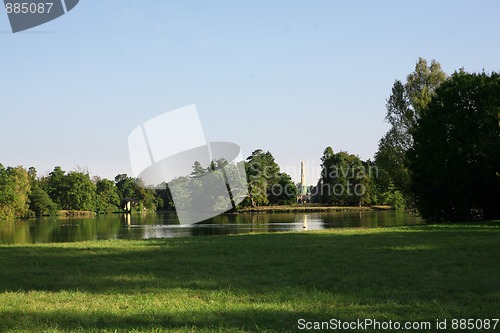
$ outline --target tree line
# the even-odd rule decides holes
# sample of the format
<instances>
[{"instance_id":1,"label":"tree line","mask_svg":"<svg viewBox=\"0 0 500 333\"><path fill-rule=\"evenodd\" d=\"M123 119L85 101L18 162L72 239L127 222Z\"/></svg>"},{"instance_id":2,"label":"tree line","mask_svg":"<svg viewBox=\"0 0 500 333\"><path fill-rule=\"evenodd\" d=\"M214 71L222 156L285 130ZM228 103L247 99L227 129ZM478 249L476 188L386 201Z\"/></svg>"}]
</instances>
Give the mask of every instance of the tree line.
<instances>
[{"instance_id":1,"label":"tree line","mask_svg":"<svg viewBox=\"0 0 500 333\"><path fill-rule=\"evenodd\" d=\"M0 164L0 218L23 218L36 216L55 215L61 210L88 211L99 213L120 212L123 201L127 198L136 198L138 209L152 209L158 207L161 198L152 191L141 186L138 180L123 174L117 175L114 181L97 177L91 178L87 170L78 170L66 172L58 166L46 176L38 177L36 169L31 167L27 170L20 166L7 168Z\"/></svg>"},{"instance_id":2,"label":"tree line","mask_svg":"<svg viewBox=\"0 0 500 333\"><path fill-rule=\"evenodd\" d=\"M154 211L175 210L174 203L167 183L159 184L154 188L146 186L141 179L131 177L125 174L119 174L113 180L103 179L97 176L91 177L87 170L75 170L67 172L57 165L49 174L39 177L35 168L31 167L27 169L21 166L13 167L5 167L0 163L0 219L11 218L21 218L56 215L62 210L79 211L88 211L100 214L104 213L123 212L125 202L129 201L133 202L132 209L139 211ZM273 204L290 204L295 202L298 191L290 176L281 172L271 153L256 149L244 164L248 182L248 195L237 207L268 205ZM190 187L183 187L190 192L185 195L197 198L185 202L197 202L211 200L210 205L218 206L217 198L195 197L201 193L207 193L198 188L201 183L196 181L201 177L224 166L224 161L214 161L208 166L203 166L198 162L194 163L192 173L184 177L180 177L169 182L172 186L191 180Z\"/></svg>"},{"instance_id":3,"label":"tree line","mask_svg":"<svg viewBox=\"0 0 500 333\"><path fill-rule=\"evenodd\" d=\"M397 209L416 208L424 218L435 221L456 221L500 218L500 120L500 73L470 73L460 70L449 76L444 73L439 63L434 60L429 63L420 57L414 71L406 77L406 83L396 79L387 102L386 121L392 126L380 141L374 160L363 161L356 155L343 151L336 152L330 147L326 148L321 159L321 175L316 185L309 187L309 202L331 205L389 205ZM120 173L114 180L91 177L86 170L64 171L58 166L47 175L39 177L35 168L5 167L0 164L0 218L17 218L55 214L60 210L81 210L103 213L123 211L123 202L133 200L135 210L174 210L174 205L171 193L166 182L155 188L148 188L138 179ZM289 175L281 171L271 152L257 149L245 160L248 194L237 208L271 205L296 204L300 186L294 183ZM186 196L207 191L196 191L197 179L224 166L224 161L214 161L208 166L203 166L198 162L193 163L193 173L172 181L171 185L193 179L192 187L183 187ZM195 200L207 201L208 206L218 207L220 199L201 197Z\"/></svg>"},{"instance_id":4,"label":"tree line","mask_svg":"<svg viewBox=\"0 0 500 333\"><path fill-rule=\"evenodd\" d=\"M207 207L216 209L222 203L221 198L207 196L207 192L218 193L213 187L225 182L217 181L217 177L223 177L222 173L212 172L224 167L228 163L224 161L214 161L208 167L195 162L191 174L159 185L153 188L146 186L141 179L130 177L125 174L119 174L113 180L91 177L87 170L81 169L67 172L57 165L48 175L38 176L35 168L26 169L20 166L6 168L0 164L0 218L20 218L55 215L61 210L80 211L88 211L100 214L104 213L123 212L125 202L129 201L133 203L132 208L138 211L175 210L174 203L169 185L188 184L175 189L178 196L192 199L179 201L183 204L202 203ZM332 148L328 147L322 159L322 176L317 186L309 187L310 202L338 205L368 205L381 203L380 198L386 198L375 190L377 171L375 165L369 161L361 161L357 156L343 152L333 153ZM296 204L300 185L295 184L287 173L282 172L271 152L257 149L245 160L245 168L248 195L237 205L237 209L249 207ZM200 178L210 173L214 176L201 183ZM210 187L210 191L203 190L203 186ZM177 207L185 209L190 207Z\"/></svg>"}]
</instances>

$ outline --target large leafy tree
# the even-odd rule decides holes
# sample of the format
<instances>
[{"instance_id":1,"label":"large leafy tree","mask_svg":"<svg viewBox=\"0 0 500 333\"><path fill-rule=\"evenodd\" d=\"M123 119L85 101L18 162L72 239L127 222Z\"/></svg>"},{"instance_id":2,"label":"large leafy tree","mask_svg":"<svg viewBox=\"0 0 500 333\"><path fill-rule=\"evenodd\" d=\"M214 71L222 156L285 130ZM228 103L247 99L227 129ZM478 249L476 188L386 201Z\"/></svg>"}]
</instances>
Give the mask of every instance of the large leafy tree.
<instances>
[{"instance_id":1,"label":"large leafy tree","mask_svg":"<svg viewBox=\"0 0 500 333\"><path fill-rule=\"evenodd\" d=\"M76 171L72 171L67 174L64 179L65 187L65 204L64 209L77 210L92 211L96 211L96 185L91 180L88 174Z\"/></svg>"},{"instance_id":2,"label":"large leafy tree","mask_svg":"<svg viewBox=\"0 0 500 333\"><path fill-rule=\"evenodd\" d=\"M56 166L53 171L49 173L47 180L43 182L45 187L46 192L48 193L53 202L57 204L59 208L63 208L63 207L67 206L66 193L67 189L65 183L65 173L60 166Z\"/></svg>"},{"instance_id":3,"label":"large leafy tree","mask_svg":"<svg viewBox=\"0 0 500 333\"><path fill-rule=\"evenodd\" d=\"M250 203L253 207L257 206L268 205L269 201L267 197L268 181L271 178L268 176L279 169L277 166L274 166L274 159L270 152L264 152L260 149L251 152L253 153L247 158L245 165L245 169L247 177L248 187L248 198L244 201L244 205Z\"/></svg>"},{"instance_id":4,"label":"large leafy tree","mask_svg":"<svg viewBox=\"0 0 500 333\"><path fill-rule=\"evenodd\" d=\"M29 197L29 207L32 212L37 216L52 215L56 215L58 210L56 205L45 190L42 188L41 181L37 177L37 172L34 167L30 167L28 171L31 187L31 191Z\"/></svg>"},{"instance_id":5,"label":"large leafy tree","mask_svg":"<svg viewBox=\"0 0 500 333\"><path fill-rule=\"evenodd\" d=\"M12 205L14 212L15 217L26 217L29 213L29 196L31 189L29 178L27 171L23 167L20 166L16 167L11 167L7 168L7 172L11 180L12 188L14 194L13 198Z\"/></svg>"},{"instance_id":6,"label":"large leafy tree","mask_svg":"<svg viewBox=\"0 0 500 333\"><path fill-rule=\"evenodd\" d=\"M5 168L0 163L0 218L21 218L29 215L29 196L31 189L30 179L27 171L23 168L19 166L17 167L11 167Z\"/></svg>"},{"instance_id":7,"label":"large leafy tree","mask_svg":"<svg viewBox=\"0 0 500 333\"><path fill-rule=\"evenodd\" d=\"M127 174L120 174L115 177L115 182L116 186L118 189L120 200L123 200L127 198L135 198L135 196L137 185L135 179L131 177L128 177Z\"/></svg>"},{"instance_id":8,"label":"large leafy tree","mask_svg":"<svg viewBox=\"0 0 500 333\"><path fill-rule=\"evenodd\" d=\"M329 145L324 151L321 160L322 164L321 176L318 182L317 187L317 193L318 201L324 203L331 201L331 196L328 189L329 185L325 185L330 181L327 179L332 178L328 175L331 175L334 169L333 161L334 151Z\"/></svg>"},{"instance_id":9,"label":"large leafy tree","mask_svg":"<svg viewBox=\"0 0 500 333\"><path fill-rule=\"evenodd\" d=\"M227 201L228 187L222 169L228 164L226 160L222 159L215 161L211 161L209 166L205 169L200 162L196 161L193 166L193 171L190 176L190 182L186 184L190 194L191 207L196 206L195 211L208 213L216 211L225 211L232 208L231 202Z\"/></svg>"},{"instance_id":10,"label":"large leafy tree","mask_svg":"<svg viewBox=\"0 0 500 333\"><path fill-rule=\"evenodd\" d=\"M115 177L115 183L118 190L118 194L121 202L124 200L132 199L136 205L136 208L140 210L148 209L149 210L156 210L157 205L158 201L155 195L155 191L147 187L141 179L129 177L125 174L120 174Z\"/></svg>"},{"instance_id":11,"label":"large leafy tree","mask_svg":"<svg viewBox=\"0 0 500 333\"><path fill-rule=\"evenodd\" d=\"M414 146L409 153L410 167L413 187L416 195L418 207L423 217L428 219L458 221L477 218L492 219L500 219L500 206L498 202L500 190L500 74L471 74L461 71L456 73L436 90L436 95L418 121L418 125L413 132Z\"/></svg>"},{"instance_id":12,"label":"large leafy tree","mask_svg":"<svg viewBox=\"0 0 500 333\"><path fill-rule=\"evenodd\" d=\"M115 212L119 210L120 203L120 199L117 187L113 181L106 179L102 179L97 181L96 186L96 209L97 213L106 213Z\"/></svg>"},{"instance_id":13,"label":"large leafy tree","mask_svg":"<svg viewBox=\"0 0 500 333\"><path fill-rule=\"evenodd\" d=\"M280 169L273 156L269 151L265 152L259 149L252 152L252 153L247 159L245 166L247 177L249 195L243 204L250 204L253 206L258 206L267 205L270 203L277 203L278 199L272 192L276 193L276 187L280 181Z\"/></svg>"},{"instance_id":14,"label":"large leafy tree","mask_svg":"<svg viewBox=\"0 0 500 333\"><path fill-rule=\"evenodd\" d=\"M47 180L41 181L50 197L61 209L95 211L96 207L96 187L90 178L88 172L84 171L72 171L66 174L58 165L49 175Z\"/></svg>"},{"instance_id":15,"label":"large leafy tree","mask_svg":"<svg viewBox=\"0 0 500 333\"><path fill-rule=\"evenodd\" d=\"M271 204L284 205L288 205L293 204L297 202L298 188L293 182L291 178L287 173L279 172L277 176L277 180L275 184L271 188L269 197L269 201Z\"/></svg>"},{"instance_id":16,"label":"large leafy tree","mask_svg":"<svg viewBox=\"0 0 500 333\"><path fill-rule=\"evenodd\" d=\"M370 197L369 193L370 181L369 175L363 163L358 156L344 152L334 153L332 147L327 147L324 152L322 159L322 171L319 186L321 201L326 204L345 205L353 205L366 204L370 203Z\"/></svg>"},{"instance_id":17,"label":"large leafy tree","mask_svg":"<svg viewBox=\"0 0 500 333\"><path fill-rule=\"evenodd\" d=\"M41 216L56 215L58 211L57 206L51 199L49 195L39 186L35 185L32 189L29 197L30 201L30 210L37 216Z\"/></svg>"},{"instance_id":18,"label":"large leafy tree","mask_svg":"<svg viewBox=\"0 0 500 333\"><path fill-rule=\"evenodd\" d=\"M138 208L140 211L144 210L148 210L155 211L157 206L157 201L155 197L155 191L152 189L147 187L144 182L140 179L135 179L135 184L136 184L134 196L138 201Z\"/></svg>"},{"instance_id":19,"label":"large leafy tree","mask_svg":"<svg viewBox=\"0 0 500 333\"><path fill-rule=\"evenodd\" d=\"M446 79L446 75L442 70L440 64L433 59L430 64L423 58L419 58L414 71L407 76L406 83L396 80L392 88L391 94L387 102L387 109L386 120L392 126L379 142L379 149L375 156L375 162L380 171L380 179L378 183L380 192L386 192L390 188L400 191L407 200L411 201L412 195L406 154L413 144L412 132L423 115L436 90Z\"/></svg>"},{"instance_id":20,"label":"large leafy tree","mask_svg":"<svg viewBox=\"0 0 500 333\"><path fill-rule=\"evenodd\" d=\"M155 198L157 205L157 210L173 210L175 209L173 200L169 185L165 182L161 184L155 189Z\"/></svg>"}]
</instances>

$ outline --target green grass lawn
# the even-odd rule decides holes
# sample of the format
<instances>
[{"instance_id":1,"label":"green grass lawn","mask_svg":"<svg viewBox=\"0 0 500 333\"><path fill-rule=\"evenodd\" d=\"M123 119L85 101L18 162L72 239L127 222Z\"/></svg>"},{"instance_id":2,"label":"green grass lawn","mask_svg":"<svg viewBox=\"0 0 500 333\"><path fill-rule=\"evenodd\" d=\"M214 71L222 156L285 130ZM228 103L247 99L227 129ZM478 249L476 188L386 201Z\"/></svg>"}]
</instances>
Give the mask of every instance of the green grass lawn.
<instances>
[{"instance_id":1,"label":"green grass lawn","mask_svg":"<svg viewBox=\"0 0 500 333\"><path fill-rule=\"evenodd\" d=\"M125 331L155 332L160 331L236 331L297 331L299 318L309 322L336 319L344 321L371 318L383 321L425 321L448 320L448 328L454 318L500 318L500 223L493 222L479 225L452 225L362 229L344 229L316 232L228 236L138 241L106 241L54 244L0 246L0 331L53 332L78 331L106 332Z\"/></svg>"}]
</instances>

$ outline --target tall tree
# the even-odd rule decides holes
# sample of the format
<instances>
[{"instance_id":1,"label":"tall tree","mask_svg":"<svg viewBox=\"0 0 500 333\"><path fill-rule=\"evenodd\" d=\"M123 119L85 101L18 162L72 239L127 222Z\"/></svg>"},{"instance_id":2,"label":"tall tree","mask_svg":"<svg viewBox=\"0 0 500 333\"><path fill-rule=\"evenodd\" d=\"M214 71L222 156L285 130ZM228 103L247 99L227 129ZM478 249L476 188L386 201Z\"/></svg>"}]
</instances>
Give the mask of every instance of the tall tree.
<instances>
[{"instance_id":1,"label":"tall tree","mask_svg":"<svg viewBox=\"0 0 500 333\"><path fill-rule=\"evenodd\" d=\"M36 183L32 188L29 198L30 202L29 209L37 216L43 216L56 215L58 211L57 206L52 200L48 194Z\"/></svg>"},{"instance_id":2,"label":"tall tree","mask_svg":"<svg viewBox=\"0 0 500 333\"><path fill-rule=\"evenodd\" d=\"M392 88L391 94L387 102L387 109L386 120L392 126L380 141L378 151L375 156L375 162L381 172L381 176L389 176L381 183L391 184L404 195L405 199L411 201L412 195L406 154L413 144L413 138L412 133L418 122L425 112L427 106L436 90L446 79L446 75L442 70L440 64L433 59L430 64L423 58L419 58L414 71L407 76L406 83L396 80Z\"/></svg>"},{"instance_id":3,"label":"tall tree","mask_svg":"<svg viewBox=\"0 0 500 333\"><path fill-rule=\"evenodd\" d=\"M169 187L167 183L165 182L161 184L155 189L155 199L157 203L157 210L163 210L161 211L169 210L173 210L175 209L173 200L171 192Z\"/></svg>"},{"instance_id":4,"label":"tall tree","mask_svg":"<svg viewBox=\"0 0 500 333\"><path fill-rule=\"evenodd\" d=\"M155 211L157 206L157 202L154 193L153 189L147 187L141 179L135 179L135 189L134 196L138 201L138 209L141 211L146 210Z\"/></svg>"},{"instance_id":5,"label":"tall tree","mask_svg":"<svg viewBox=\"0 0 500 333\"><path fill-rule=\"evenodd\" d=\"M272 195L272 190L275 185L279 183L280 175L279 177L280 169L271 153L259 149L252 152L252 153L247 159L245 166L247 177L249 197L246 204L250 203L253 206L269 205L269 200Z\"/></svg>"},{"instance_id":6,"label":"tall tree","mask_svg":"<svg viewBox=\"0 0 500 333\"><path fill-rule=\"evenodd\" d=\"M323 203L338 205L358 205L370 203L370 193L369 189L370 183L370 179L365 166L358 156L350 154L346 152L333 153L332 147L327 147L324 152L322 159L322 170L319 187L321 195L321 199Z\"/></svg>"},{"instance_id":7,"label":"tall tree","mask_svg":"<svg viewBox=\"0 0 500 333\"><path fill-rule=\"evenodd\" d=\"M66 195L65 178L65 173L60 166L56 166L53 171L49 173L46 185L46 190L53 202L57 204L60 209L67 205Z\"/></svg>"},{"instance_id":8,"label":"tall tree","mask_svg":"<svg viewBox=\"0 0 500 333\"><path fill-rule=\"evenodd\" d=\"M11 196L11 182L8 175L5 167L0 163L0 219L8 218L12 218L12 213L10 208Z\"/></svg>"},{"instance_id":9,"label":"tall tree","mask_svg":"<svg viewBox=\"0 0 500 333\"><path fill-rule=\"evenodd\" d=\"M232 208L231 202L227 200L228 188L224 174L220 169L224 167L227 161L223 160L211 161L208 167L204 169L200 162L195 162L193 166L193 171L190 176L191 180L186 187L189 191L191 204L189 205L192 207L196 206L195 210L199 213L209 213L217 211L226 211Z\"/></svg>"},{"instance_id":10,"label":"tall tree","mask_svg":"<svg viewBox=\"0 0 500 333\"><path fill-rule=\"evenodd\" d=\"M120 197L120 201L126 198L134 198L137 185L134 179L135 178L129 177L125 174L120 174L115 177L115 182Z\"/></svg>"},{"instance_id":11,"label":"tall tree","mask_svg":"<svg viewBox=\"0 0 500 333\"><path fill-rule=\"evenodd\" d=\"M193 179L199 178L205 175L210 171L203 167L199 161L195 161L193 166L193 170L190 176Z\"/></svg>"},{"instance_id":12,"label":"tall tree","mask_svg":"<svg viewBox=\"0 0 500 333\"><path fill-rule=\"evenodd\" d=\"M42 188L40 180L37 177L37 170L33 167L28 168L28 174L30 181L31 187L31 191L29 197L29 208L35 216L56 215L58 210L56 204L52 200L46 191Z\"/></svg>"},{"instance_id":13,"label":"tall tree","mask_svg":"<svg viewBox=\"0 0 500 333\"><path fill-rule=\"evenodd\" d=\"M91 180L88 174L76 171L72 171L67 174L64 179L65 187L65 204L64 209L74 210L95 211L96 209L96 185Z\"/></svg>"},{"instance_id":14,"label":"tall tree","mask_svg":"<svg viewBox=\"0 0 500 333\"><path fill-rule=\"evenodd\" d=\"M29 195L31 190L30 179L27 171L23 168L19 166L17 167L11 167L5 168L0 163L0 218L19 218L29 216Z\"/></svg>"},{"instance_id":15,"label":"tall tree","mask_svg":"<svg viewBox=\"0 0 500 333\"><path fill-rule=\"evenodd\" d=\"M277 180L275 184L271 187L270 194L268 197L270 204L284 205L288 205L293 204L297 202L298 188L293 182L291 178L287 173L279 172L277 176Z\"/></svg>"},{"instance_id":16,"label":"tall tree","mask_svg":"<svg viewBox=\"0 0 500 333\"><path fill-rule=\"evenodd\" d=\"M146 209L151 210L156 210L158 203L157 197L155 197L155 191L147 187L141 179L137 179L129 177L125 174L120 174L115 177L115 183L118 190L119 197L121 203L126 199L133 199L136 204L136 208L142 211L142 210Z\"/></svg>"},{"instance_id":17,"label":"tall tree","mask_svg":"<svg viewBox=\"0 0 500 333\"><path fill-rule=\"evenodd\" d=\"M316 196L318 201L324 203L331 201L331 195L328 189L329 185L325 185L331 181L327 180L332 177L328 176L331 175L335 166L333 164L333 159L334 153L333 148L329 146L324 149L323 155L321 159L322 164L321 165L322 169L321 170L321 175L319 180L317 186Z\"/></svg>"},{"instance_id":18,"label":"tall tree","mask_svg":"<svg viewBox=\"0 0 500 333\"><path fill-rule=\"evenodd\" d=\"M417 200L417 205L423 217L428 219L458 221L473 219L500 219L500 206L498 201L500 191L500 74L471 74L461 71L455 74L438 88L435 96L422 116L413 134L415 142L413 149L409 151L410 168L413 186Z\"/></svg>"},{"instance_id":19,"label":"tall tree","mask_svg":"<svg viewBox=\"0 0 500 333\"><path fill-rule=\"evenodd\" d=\"M97 213L108 213L115 212L119 210L120 203L120 199L117 187L113 181L106 179L99 179L96 184L96 196L97 194L96 203L96 209Z\"/></svg>"}]
</instances>

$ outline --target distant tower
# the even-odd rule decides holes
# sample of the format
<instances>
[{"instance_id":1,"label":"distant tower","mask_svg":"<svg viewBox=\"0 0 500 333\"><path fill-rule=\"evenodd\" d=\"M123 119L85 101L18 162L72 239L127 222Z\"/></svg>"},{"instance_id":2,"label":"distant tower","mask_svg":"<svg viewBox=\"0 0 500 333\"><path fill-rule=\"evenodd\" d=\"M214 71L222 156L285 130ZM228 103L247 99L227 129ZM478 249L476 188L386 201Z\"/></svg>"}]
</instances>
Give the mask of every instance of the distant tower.
<instances>
[{"instance_id":1,"label":"distant tower","mask_svg":"<svg viewBox=\"0 0 500 333\"><path fill-rule=\"evenodd\" d=\"M305 172L305 168L304 161L302 161L301 164L301 184L300 193L301 195L305 195L306 193L306 187Z\"/></svg>"},{"instance_id":2,"label":"distant tower","mask_svg":"<svg viewBox=\"0 0 500 333\"><path fill-rule=\"evenodd\" d=\"M310 202L310 197L309 190L306 184L305 169L305 164L303 160L301 163L301 181L299 191L299 193L297 197L297 202L300 203L305 203Z\"/></svg>"}]
</instances>

